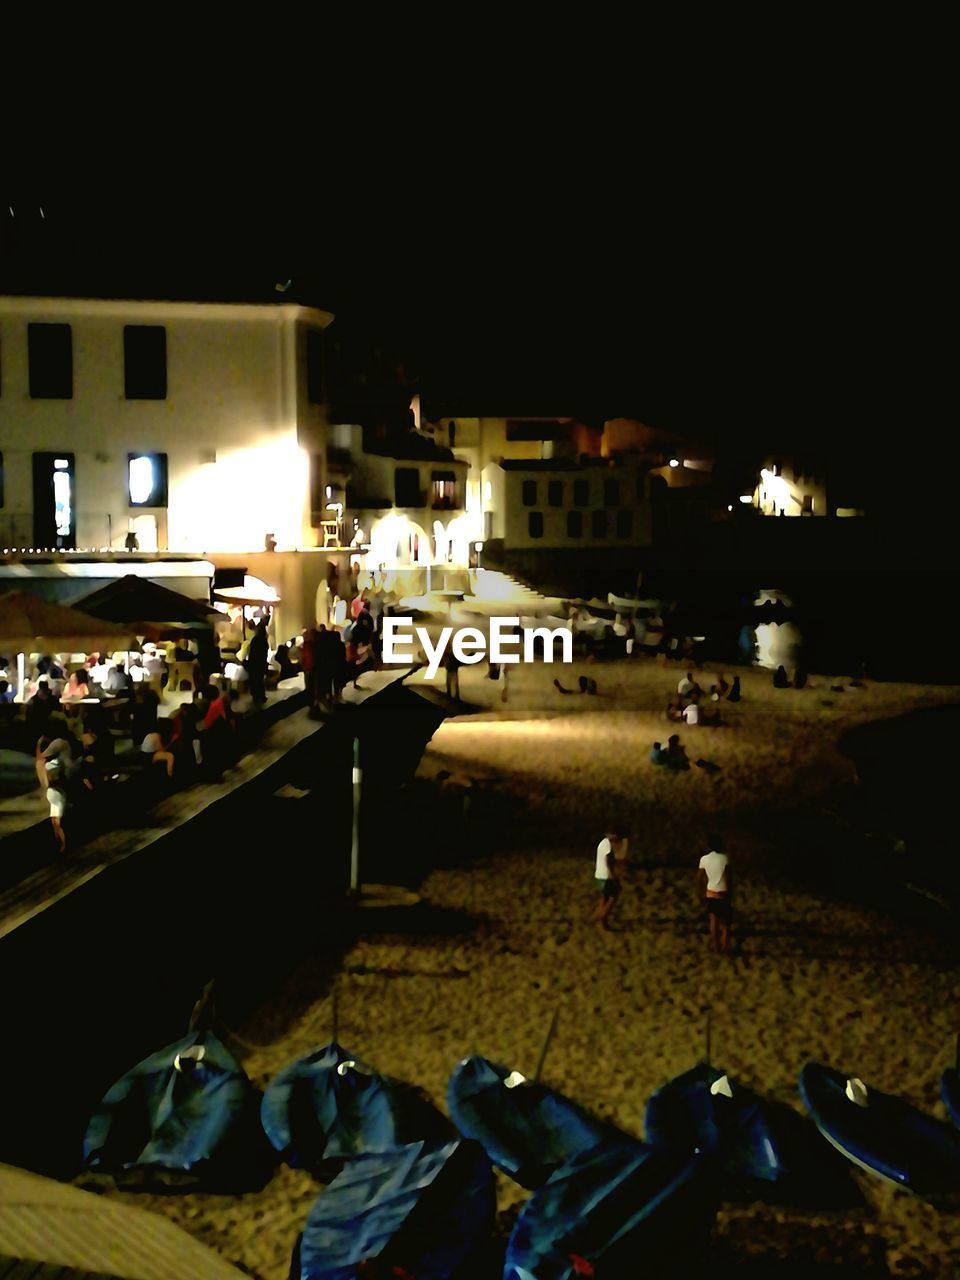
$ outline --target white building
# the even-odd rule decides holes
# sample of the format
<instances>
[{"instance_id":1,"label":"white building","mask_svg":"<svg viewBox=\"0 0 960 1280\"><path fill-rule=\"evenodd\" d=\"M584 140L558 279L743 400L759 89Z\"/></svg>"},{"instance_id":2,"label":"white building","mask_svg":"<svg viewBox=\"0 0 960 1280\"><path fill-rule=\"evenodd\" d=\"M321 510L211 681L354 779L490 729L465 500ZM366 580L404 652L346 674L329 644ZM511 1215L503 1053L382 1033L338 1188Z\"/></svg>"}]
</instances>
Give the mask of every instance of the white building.
<instances>
[{"instance_id":1,"label":"white building","mask_svg":"<svg viewBox=\"0 0 960 1280\"><path fill-rule=\"evenodd\" d=\"M324 311L291 306L25 298L1 298L0 303L2 493L0 497L0 545L15 548L123 548L133 531L141 549L202 553L262 550L269 534L283 550L317 546L311 493L324 483L325 426L321 334L333 317Z\"/></svg>"},{"instance_id":2,"label":"white building","mask_svg":"<svg viewBox=\"0 0 960 1280\"><path fill-rule=\"evenodd\" d=\"M361 426L340 424L330 427L327 459L328 481L326 500L331 509L343 509L345 538L370 548L364 563L371 568L437 564L468 565L470 540L479 536L480 526L465 513L468 464L437 443L428 434L412 431L405 438L383 446L381 452L363 451Z\"/></svg>"},{"instance_id":3,"label":"white building","mask_svg":"<svg viewBox=\"0 0 960 1280\"><path fill-rule=\"evenodd\" d=\"M518 550L629 547L648 547L652 540L652 521L648 475L631 460L607 459L576 460L562 457L552 459L506 460L487 464L483 472L485 539L502 540L504 551Z\"/></svg>"}]
</instances>

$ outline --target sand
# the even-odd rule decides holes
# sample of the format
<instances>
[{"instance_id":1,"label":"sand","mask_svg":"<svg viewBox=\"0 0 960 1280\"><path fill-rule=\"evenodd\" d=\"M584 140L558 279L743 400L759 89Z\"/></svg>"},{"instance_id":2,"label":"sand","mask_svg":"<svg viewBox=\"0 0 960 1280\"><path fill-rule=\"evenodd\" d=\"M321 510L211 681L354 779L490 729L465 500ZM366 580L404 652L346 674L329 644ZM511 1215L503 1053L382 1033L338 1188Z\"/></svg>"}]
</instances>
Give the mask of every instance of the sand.
<instances>
[{"instance_id":1,"label":"sand","mask_svg":"<svg viewBox=\"0 0 960 1280\"><path fill-rule=\"evenodd\" d=\"M712 1019L712 1058L745 1083L800 1110L796 1076L809 1058L831 1063L942 1117L938 1076L951 1059L960 977L956 956L931 933L853 901L835 901L803 876L810 821L827 825L854 785L852 764L836 747L844 729L920 707L960 701L960 690L889 684L831 693L834 678L814 677L804 691L774 691L765 672L742 672L744 702L721 706L727 727L688 729L667 724L662 709L682 672L641 660L567 668L533 666L514 671L507 705L479 668L461 672L462 695L481 709L447 721L437 733L419 771L424 779L451 770L455 787L476 780L499 797L505 817L457 857L448 840L437 839L439 867L425 879L410 930L394 915L357 912L355 932L332 971L329 957L301 964L269 1003L236 1028L238 1052L254 1081L263 1086L282 1065L329 1038L332 981L339 991L342 1042L386 1073L420 1084L443 1110L447 1079L458 1059L473 1051L532 1073L552 1012L560 1016L543 1078L640 1138L649 1092L702 1056L707 1009ZM750 1204L724 1204L715 1229L718 1257L739 1261L788 1259L862 1266L867 1275L960 1275L960 1218L858 1172L862 1208L826 1211ZM291 1249L318 1189L307 1175L281 1168L263 1192L244 1196L136 1196L136 1201L166 1214L260 1280L286 1280ZM695 865L717 825L736 869L739 940L735 955L719 958L708 953L695 886ZM617 933L602 933L591 922L595 844L610 820L629 824L631 862ZM678 728L692 758L707 757L721 768L675 775L648 763L649 745ZM527 1193L499 1175L499 1233L505 1237ZM569 688L582 670L599 680L598 697L562 696L551 685L556 673ZM473 800L478 822L485 802Z\"/></svg>"}]
</instances>

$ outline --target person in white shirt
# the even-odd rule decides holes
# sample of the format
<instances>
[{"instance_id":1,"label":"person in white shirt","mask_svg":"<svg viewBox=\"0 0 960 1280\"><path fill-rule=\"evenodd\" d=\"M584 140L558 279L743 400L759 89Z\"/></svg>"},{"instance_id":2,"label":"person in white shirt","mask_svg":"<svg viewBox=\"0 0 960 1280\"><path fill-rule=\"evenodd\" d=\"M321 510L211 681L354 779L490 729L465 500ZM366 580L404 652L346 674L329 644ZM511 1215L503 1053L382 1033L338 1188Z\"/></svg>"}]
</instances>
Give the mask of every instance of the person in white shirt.
<instances>
[{"instance_id":1,"label":"person in white shirt","mask_svg":"<svg viewBox=\"0 0 960 1280\"><path fill-rule=\"evenodd\" d=\"M720 850L721 840L710 838L710 851L699 859L698 878L701 894L705 897L709 920L709 946L712 951L727 952L729 945L729 931L731 920L731 875L728 856Z\"/></svg>"},{"instance_id":2,"label":"person in white shirt","mask_svg":"<svg viewBox=\"0 0 960 1280\"><path fill-rule=\"evenodd\" d=\"M693 699L684 709L682 714L685 722L688 726L695 726L699 724L701 719L701 713L699 705L697 701Z\"/></svg>"},{"instance_id":3,"label":"person in white shirt","mask_svg":"<svg viewBox=\"0 0 960 1280\"><path fill-rule=\"evenodd\" d=\"M595 873L595 888L600 895L597 914L597 926L610 931L609 919L614 906L620 896L621 886L618 863L622 862L625 856L626 842L623 834L615 829L607 832L597 847Z\"/></svg>"},{"instance_id":4,"label":"person in white shirt","mask_svg":"<svg viewBox=\"0 0 960 1280\"><path fill-rule=\"evenodd\" d=\"M677 688L677 694L683 698L692 693L696 686L692 676L692 672L687 672L685 676L679 681Z\"/></svg>"}]
</instances>

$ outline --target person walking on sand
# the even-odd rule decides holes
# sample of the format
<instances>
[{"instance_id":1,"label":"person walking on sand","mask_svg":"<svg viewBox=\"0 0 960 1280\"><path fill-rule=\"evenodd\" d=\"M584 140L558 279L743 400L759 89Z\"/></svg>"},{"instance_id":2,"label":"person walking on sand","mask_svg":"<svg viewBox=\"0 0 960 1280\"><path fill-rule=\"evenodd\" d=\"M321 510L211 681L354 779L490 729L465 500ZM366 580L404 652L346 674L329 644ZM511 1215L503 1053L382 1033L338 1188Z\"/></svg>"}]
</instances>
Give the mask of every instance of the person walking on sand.
<instances>
[{"instance_id":1,"label":"person walking on sand","mask_svg":"<svg viewBox=\"0 0 960 1280\"><path fill-rule=\"evenodd\" d=\"M728 952L731 917L731 876L728 857L720 848L721 842L717 837L710 837L710 851L699 859L698 882L701 895L705 897L709 920L709 950L724 953Z\"/></svg>"},{"instance_id":2,"label":"person walking on sand","mask_svg":"<svg viewBox=\"0 0 960 1280\"><path fill-rule=\"evenodd\" d=\"M596 922L598 927L609 931L611 927L609 921L613 909L621 893L621 886L618 863L622 861L624 842L621 832L610 829L597 847L595 874L595 889L600 894Z\"/></svg>"}]
</instances>

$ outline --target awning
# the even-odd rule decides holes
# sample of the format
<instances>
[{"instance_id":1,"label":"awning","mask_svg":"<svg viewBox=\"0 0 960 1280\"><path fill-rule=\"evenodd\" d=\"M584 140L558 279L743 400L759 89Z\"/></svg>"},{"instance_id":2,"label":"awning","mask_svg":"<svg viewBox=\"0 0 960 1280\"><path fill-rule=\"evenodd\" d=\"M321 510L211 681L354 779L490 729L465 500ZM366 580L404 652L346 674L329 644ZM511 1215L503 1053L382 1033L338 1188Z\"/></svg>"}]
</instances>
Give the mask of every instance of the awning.
<instances>
[{"instance_id":1,"label":"awning","mask_svg":"<svg viewBox=\"0 0 960 1280\"><path fill-rule=\"evenodd\" d=\"M258 577L251 575L244 575L243 586L214 589L214 598L233 605L260 606L274 606L280 602L281 597L271 586Z\"/></svg>"}]
</instances>

